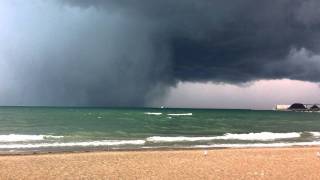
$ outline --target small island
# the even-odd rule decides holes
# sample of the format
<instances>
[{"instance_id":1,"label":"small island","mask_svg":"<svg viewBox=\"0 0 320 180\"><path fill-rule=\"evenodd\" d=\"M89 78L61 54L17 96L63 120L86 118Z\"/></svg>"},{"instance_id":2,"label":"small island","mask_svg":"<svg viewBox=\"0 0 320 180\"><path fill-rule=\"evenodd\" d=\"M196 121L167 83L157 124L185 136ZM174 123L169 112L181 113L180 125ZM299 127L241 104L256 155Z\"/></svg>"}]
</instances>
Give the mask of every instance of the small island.
<instances>
[{"instance_id":1,"label":"small island","mask_svg":"<svg viewBox=\"0 0 320 180\"><path fill-rule=\"evenodd\" d=\"M299 103L295 103L291 105L276 105L274 109L274 110L279 111L301 111L316 112L320 111L319 104L307 104Z\"/></svg>"}]
</instances>

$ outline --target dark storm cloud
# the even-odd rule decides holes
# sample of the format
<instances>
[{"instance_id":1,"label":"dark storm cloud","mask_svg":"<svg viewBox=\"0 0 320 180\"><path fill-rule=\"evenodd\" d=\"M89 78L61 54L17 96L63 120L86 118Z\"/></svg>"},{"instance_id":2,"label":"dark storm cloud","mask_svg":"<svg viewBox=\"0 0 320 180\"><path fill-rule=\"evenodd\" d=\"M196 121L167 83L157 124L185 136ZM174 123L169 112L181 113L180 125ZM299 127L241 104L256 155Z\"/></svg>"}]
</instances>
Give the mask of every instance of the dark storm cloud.
<instances>
[{"instance_id":1,"label":"dark storm cloud","mask_svg":"<svg viewBox=\"0 0 320 180\"><path fill-rule=\"evenodd\" d=\"M2 98L3 103L52 105L141 105L165 93L167 87L173 86L180 81L205 81L239 83L262 79L273 79L286 78L319 82L320 76L319 38L320 32L320 2L316 0L273 0L269 1L247 0L236 1L232 0L121 0L73 0L45 1L35 0L35 4L25 3L19 8L26 11L18 20L24 22L18 27L13 27L17 34L8 33L4 40L19 42L19 45L10 44L2 49L0 57L6 61L2 64L10 70L9 76L14 82L4 85L2 90L7 96Z\"/></svg>"},{"instance_id":2,"label":"dark storm cloud","mask_svg":"<svg viewBox=\"0 0 320 180\"><path fill-rule=\"evenodd\" d=\"M288 78L315 81L320 81L319 60L309 61L311 55L302 57L298 60L291 61L292 53L307 55L306 51L315 54L319 52L320 17L320 2L315 0L295 0L261 1L252 0L236 1L202 0L168 0L158 1L142 0L138 1L126 0L119 1L105 0L88 1L84 0L70 0L65 2L85 8L92 7L118 12L126 13L134 16L141 17L141 21L149 21L157 23L161 29L157 31L157 36L162 36L171 52L172 73L173 79L185 81L204 81L243 82L258 79Z\"/></svg>"}]
</instances>

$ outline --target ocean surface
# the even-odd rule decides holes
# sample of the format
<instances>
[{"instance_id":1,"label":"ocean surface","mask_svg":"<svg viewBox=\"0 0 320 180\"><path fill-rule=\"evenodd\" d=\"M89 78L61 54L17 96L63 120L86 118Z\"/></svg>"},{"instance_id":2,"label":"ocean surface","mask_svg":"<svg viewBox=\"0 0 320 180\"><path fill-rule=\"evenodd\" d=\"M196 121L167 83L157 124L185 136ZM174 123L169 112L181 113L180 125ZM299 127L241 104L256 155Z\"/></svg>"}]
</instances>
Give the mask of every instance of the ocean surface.
<instances>
[{"instance_id":1,"label":"ocean surface","mask_svg":"<svg viewBox=\"0 0 320 180\"><path fill-rule=\"evenodd\" d=\"M320 145L320 113L263 111L253 110L184 109L130 108L60 108L38 107L0 107L0 153L52 152L57 151L71 151L133 149L171 148L215 148L250 147L268 147L301 146Z\"/></svg>"}]
</instances>

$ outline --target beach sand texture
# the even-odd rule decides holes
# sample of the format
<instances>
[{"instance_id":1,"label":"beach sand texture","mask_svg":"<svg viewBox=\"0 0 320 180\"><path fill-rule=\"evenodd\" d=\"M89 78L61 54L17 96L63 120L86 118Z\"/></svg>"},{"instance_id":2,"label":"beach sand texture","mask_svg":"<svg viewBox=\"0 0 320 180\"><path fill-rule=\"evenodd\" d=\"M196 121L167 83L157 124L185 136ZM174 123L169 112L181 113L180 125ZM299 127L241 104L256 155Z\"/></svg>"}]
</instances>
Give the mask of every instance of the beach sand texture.
<instances>
[{"instance_id":1,"label":"beach sand texture","mask_svg":"<svg viewBox=\"0 0 320 180\"><path fill-rule=\"evenodd\" d=\"M302 179L320 179L320 158L316 153L320 151L320 147L311 147L309 148L272 148L250 149L231 149L209 150L205 156L204 150L183 150L161 151L131 151L72 153L56 154L32 155L0 156L0 179Z\"/></svg>"}]
</instances>

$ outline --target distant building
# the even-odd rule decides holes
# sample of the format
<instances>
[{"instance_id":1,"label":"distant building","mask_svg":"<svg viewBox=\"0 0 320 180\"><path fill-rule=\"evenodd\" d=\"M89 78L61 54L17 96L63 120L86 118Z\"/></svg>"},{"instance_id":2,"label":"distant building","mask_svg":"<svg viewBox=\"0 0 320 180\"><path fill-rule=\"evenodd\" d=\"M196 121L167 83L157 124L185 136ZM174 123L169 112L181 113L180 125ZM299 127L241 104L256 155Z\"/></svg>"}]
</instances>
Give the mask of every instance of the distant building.
<instances>
[{"instance_id":1,"label":"distant building","mask_svg":"<svg viewBox=\"0 0 320 180\"><path fill-rule=\"evenodd\" d=\"M291 106L289 105L276 105L275 108L275 110L281 111L285 111L289 109L288 108Z\"/></svg>"}]
</instances>

